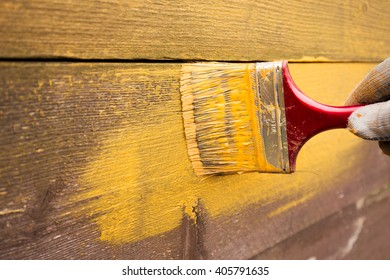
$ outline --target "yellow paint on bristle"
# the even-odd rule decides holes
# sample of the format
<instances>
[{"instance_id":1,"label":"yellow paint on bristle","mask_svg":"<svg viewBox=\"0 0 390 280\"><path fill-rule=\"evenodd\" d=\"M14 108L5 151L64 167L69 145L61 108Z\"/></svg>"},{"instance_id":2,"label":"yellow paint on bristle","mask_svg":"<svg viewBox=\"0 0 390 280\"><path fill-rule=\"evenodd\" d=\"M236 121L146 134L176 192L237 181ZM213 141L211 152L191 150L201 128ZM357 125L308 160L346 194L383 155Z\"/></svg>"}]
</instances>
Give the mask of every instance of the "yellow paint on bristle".
<instances>
[{"instance_id":1,"label":"yellow paint on bristle","mask_svg":"<svg viewBox=\"0 0 390 280\"><path fill-rule=\"evenodd\" d=\"M236 168L244 170L256 162L254 159L254 151L246 149L247 146L253 145L253 131L249 138L248 136L247 130L252 129L250 111L248 111L248 106L251 102L248 92L250 91L250 86L245 82L249 81L245 77L246 69L243 77L237 77L227 80L227 84L229 89L230 95L231 116L230 117L232 121L232 127L235 133L231 136L234 138L235 150Z\"/></svg>"},{"instance_id":2,"label":"yellow paint on bristle","mask_svg":"<svg viewBox=\"0 0 390 280\"><path fill-rule=\"evenodd\" d=\"M258 141L260 136L256 116L257 109L254 104L255 93L253 91L254 64L243 64L198 63L183 66L180 91L182 96L183 114L184 124L189 154L196 174L201 175L216 173L258 171L260 165L265 165L263 154Z\"/></svg>"},{"instance_id":3,"label":"yellow paint on bristle","mask_svg":"<svg viewBox=\"0 0 390 280\"><path fill-rule=\"evenodd\" d=\"M247 111L250 112L251 118L251 125L253 133L254 151L253 155L256 162L256 171L262 170L266 170L268 163L265 156L264 150L263 141L260 130L261 123L258 119L258 112L260 109L261 100L259 100L257 95L255 92L255 87L257 87L254 77L255 73L255 67L248 67L245 76L246 84L248 85L249 91L248 89L249 102L247 102Z\"/></svg>"}]
</instances>

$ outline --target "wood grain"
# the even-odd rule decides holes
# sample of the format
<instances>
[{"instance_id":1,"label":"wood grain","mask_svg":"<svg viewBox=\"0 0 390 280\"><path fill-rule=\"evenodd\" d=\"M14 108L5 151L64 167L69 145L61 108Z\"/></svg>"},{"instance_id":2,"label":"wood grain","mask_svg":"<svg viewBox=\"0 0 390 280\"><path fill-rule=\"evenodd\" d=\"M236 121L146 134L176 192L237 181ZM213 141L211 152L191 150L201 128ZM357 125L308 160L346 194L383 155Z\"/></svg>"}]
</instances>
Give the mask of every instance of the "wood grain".
<instances>
[{"instance_id":1,"label":"wood grain","mask_svg":"<svg viewBox=\"0 0 390 280\"><path fill-rule=\"evenodd\" d=\"M110 0L61 1L43 0L6 0L0 2L0 58L58 58L104 59L201 60L258 61L283 59L305 61L377 61L385 59L390 54L390 21L388 15L390 11L389 0L359 1L305 1L286 0L266 1L242 0L228 1L146 1L142 0L130 1Z\"/></svg>"},{"instance_id":2,"label":"wood grain","mask_svg":"<svg viewBox=\"0 0 390 280\"><path fill-rule=\"evenodd\" d=\"M386 187L358 200L357 202L342 209L336 213L330 216L268 249L252 259L390 259L390 223L387 222L390 209L390 188Z\"/></svg>"},{"instance_id":3,"label":"wood grain","mask_svg":"<svg viewBox=\"0 0 390 280\"><path fill-rule=\"evenodd\" d=\"M187 156L182 124L179 88L181 64L89 63L13 63L1 62L0 68L0 258L69 259L141 259L216 258L243 259L252 257L378 190L388 187L390 160L381 154L376 143L363 141L343 130L325 132L306 143L298 159L298 172L291 175L258 173L200 178L194 175ZM317 64L294 64L290 67L297 84L310 96L324 103L341 104L356 84L375 65L368 63L321 63ZM372 227L388 222L374 220Z\"/></svg>"}]
</instances>

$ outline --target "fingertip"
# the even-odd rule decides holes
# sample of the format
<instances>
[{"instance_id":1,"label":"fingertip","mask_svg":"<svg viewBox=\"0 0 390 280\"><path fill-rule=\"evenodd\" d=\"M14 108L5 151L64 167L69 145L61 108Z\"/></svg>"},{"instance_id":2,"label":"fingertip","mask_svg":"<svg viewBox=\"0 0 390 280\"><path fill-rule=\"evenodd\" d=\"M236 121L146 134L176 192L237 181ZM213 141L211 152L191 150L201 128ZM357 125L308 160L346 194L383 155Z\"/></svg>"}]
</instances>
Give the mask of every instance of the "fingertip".
<instances>
[{"instance_id":1,"label":"fingertip","mask_svg":"<svg viewBox=\"0 0 390 280\"><path fill-rule=\"evenodd\" d=\"M358 109L349 116L348 121L348 129L354 134L364 139L370 140L389 141L390 137L390 101L386 101L388 102L384 102L367 105Z\"/></svg>"}]
</instances>

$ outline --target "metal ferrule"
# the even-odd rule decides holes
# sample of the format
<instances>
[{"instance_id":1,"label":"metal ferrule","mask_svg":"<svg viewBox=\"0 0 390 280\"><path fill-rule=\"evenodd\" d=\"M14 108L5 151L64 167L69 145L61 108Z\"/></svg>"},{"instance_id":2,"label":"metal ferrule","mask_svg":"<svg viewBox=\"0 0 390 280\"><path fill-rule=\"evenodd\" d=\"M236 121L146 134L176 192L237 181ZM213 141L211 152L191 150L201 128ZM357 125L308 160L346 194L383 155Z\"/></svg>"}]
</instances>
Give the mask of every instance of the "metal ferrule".
<instances>
[{"instance_id":1,"label":"metal ferrule","mask_svg":"<svg viewBox=\"0 0 390 280\"><path fill-rule=\"evenodd\" d=\"M260 140L262 139L263 162L266 162L265 166L261 166L261 171L272 172L279 172L290 173L287 136L283 84L282 61L274 62L256 63L255 69L256 91L257 114L259 130L261 135Z\"/></svg>"}]
</instances>

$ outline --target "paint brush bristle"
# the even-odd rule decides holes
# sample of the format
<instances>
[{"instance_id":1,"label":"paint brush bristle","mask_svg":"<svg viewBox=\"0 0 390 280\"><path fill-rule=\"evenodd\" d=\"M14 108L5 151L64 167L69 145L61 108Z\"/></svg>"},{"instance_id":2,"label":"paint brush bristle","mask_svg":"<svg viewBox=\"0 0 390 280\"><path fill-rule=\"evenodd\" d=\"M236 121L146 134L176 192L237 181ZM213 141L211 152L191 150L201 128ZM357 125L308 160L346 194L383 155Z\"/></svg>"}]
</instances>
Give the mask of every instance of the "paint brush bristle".
<instances>
[{"instance_id":1,"label":"paint brush bristle","mask_svg":"<svg viewBox=\"0 0 390 280\"><path fill-rule=\"evenodd\" d=\"M182 100L184 126L189 156L196 174L200 175L226 173L237 173L253 171L268 172L290 172L287 143L285 113L284 107L281 62L270 62L268 63L201 63L185 64L182 69L180 88Z\"/></svg>"},{"instance_id":2,"label":"paint brush bristle","mask_svg":"<svg viewBox=\"0 0 390 280\"><path fill-rule=\"evenodd\" d=\"M196 174L200 175L218 173L242 172L259 170L258 157L257 153L259 149L257 138L258 133L256 115L254 87L255 64L196 63L184 66L182 71L181 88L184 124L189 154Z\"/></svg>"}]
</instances>

